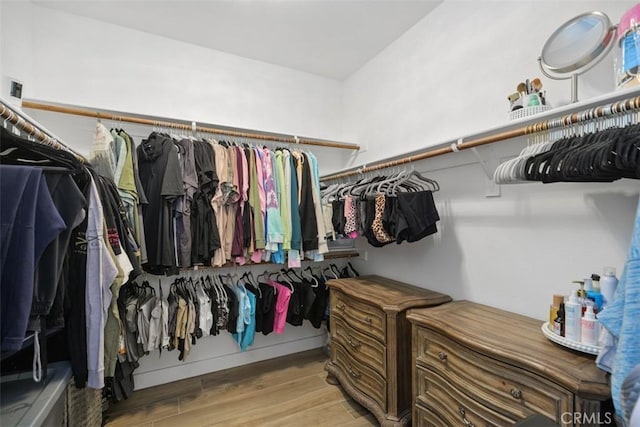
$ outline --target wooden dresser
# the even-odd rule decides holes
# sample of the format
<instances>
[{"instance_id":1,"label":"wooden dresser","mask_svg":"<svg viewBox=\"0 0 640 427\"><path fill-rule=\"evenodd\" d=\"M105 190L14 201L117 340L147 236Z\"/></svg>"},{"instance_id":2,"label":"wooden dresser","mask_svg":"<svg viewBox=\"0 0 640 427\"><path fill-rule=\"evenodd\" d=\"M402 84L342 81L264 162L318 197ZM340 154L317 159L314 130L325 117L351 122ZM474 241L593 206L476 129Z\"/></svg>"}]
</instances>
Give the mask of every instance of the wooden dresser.
<instances>
[{"instance_id":1,"label":"wooden dresser","mask_svg":"<svg viewBox=\"0 0 640 427\"><path fill-rule=\"evenodd\" d=\"M460 301L427 310L411 310L407 316L412 324L413 360L413 426L504 426L511 425L533 414L540 414L563 426L582 425L604 425L614 418L610 400L610 387L607 375L595 366L595 357L564 348L547 340L541 332L541 321L468 301Z\"/></svg>"},{"instance_id":2,"label":"wooden dresser","mask_svg":"<svg viewBox=\"0 0 640 427\"><path fill-rule=\"evenodd\" d=\"M330 288L330 312L331 350L326 369L329 373L327 381L332 384L340 384L346 392L375 415L382 426L409 425L411 414L411 326L405 315L408 308L429 307L452 301L449 296L377 276L363 276L356 278L331 280L327 282Z\"/></svg>"}]
</instances>

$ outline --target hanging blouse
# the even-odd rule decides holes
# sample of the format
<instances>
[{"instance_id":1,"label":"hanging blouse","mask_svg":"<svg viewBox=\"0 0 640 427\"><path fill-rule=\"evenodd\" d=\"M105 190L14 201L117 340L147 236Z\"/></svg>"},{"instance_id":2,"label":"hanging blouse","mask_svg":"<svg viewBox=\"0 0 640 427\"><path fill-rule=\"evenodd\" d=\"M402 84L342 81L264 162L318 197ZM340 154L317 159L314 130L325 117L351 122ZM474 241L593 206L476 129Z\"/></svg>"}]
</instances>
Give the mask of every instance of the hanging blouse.
<instances>
[{"instance_id":1,"label":"hanging blouse","mask_svg":"<svg viewBox=\"0 0 640 427\"><path fill-rule=\"evenodd\" d=\"M276 287L268 281L267 283L260 283L259 286L262 296L262 307L257 307L262 309L262 324L257 324L257 330L261 332L264 335L268 335L274 331L276 306L277 300L277 294Z\"/></svg>"},{"instance_id":2,"label":"hanging blouse","mask_svg":"<svg viewBox=\"0 0 640 427\"><path fill-rule=\"evenodd\" d=\"M215 214L217 228L220 240L219 248L215 250L213 258L211 262L212 266L221 266L225 264L226 260L224 253L224 249L226 245L226 236L225 232L227 220L227 212L224 208L224 201L223 188L228 185L227 160L226 158L227 154L225 148L215 142L212 146L215 154L215 169L220 181L215 192L215 194L211 200L211 206Z\"/></svg>"},{"instance_id":3,"label":"hanging blouse","mask_svg":"<svg viewBox=\"0 0 640 427\"><path fill-rule=\"evenodd\" d=\"M292 290L287 286L285 286L277 282L270 280L268 283L275 287L277 294L276 293L277 298L275 308L274 324L273 329L276 334L284 334L285 326Z\"/></svg>"}]
</instances>

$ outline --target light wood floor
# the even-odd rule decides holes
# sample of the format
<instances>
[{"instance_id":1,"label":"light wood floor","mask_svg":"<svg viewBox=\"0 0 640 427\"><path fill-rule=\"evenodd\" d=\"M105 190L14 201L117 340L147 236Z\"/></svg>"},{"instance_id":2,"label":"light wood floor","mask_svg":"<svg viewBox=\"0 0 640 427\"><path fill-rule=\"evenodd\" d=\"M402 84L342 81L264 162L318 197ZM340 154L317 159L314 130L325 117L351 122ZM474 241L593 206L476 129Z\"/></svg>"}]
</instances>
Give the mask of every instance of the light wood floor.
<instances>
[{"instance_id":1,"label":"light wood floor","mask_svg":"<svg viewBox=\"0 0 640 427\"><path fill-rule=\"evenodd\" d=\"M324 366L327 358L321 349L317 349L217 372L172 383L136 391L130 399L111 405L105 416L107 426L180 427L225 426L345 426L378 426L375 418L365 409L352 399L338 386L326 384Z\"/></svg>"}]
</instances>

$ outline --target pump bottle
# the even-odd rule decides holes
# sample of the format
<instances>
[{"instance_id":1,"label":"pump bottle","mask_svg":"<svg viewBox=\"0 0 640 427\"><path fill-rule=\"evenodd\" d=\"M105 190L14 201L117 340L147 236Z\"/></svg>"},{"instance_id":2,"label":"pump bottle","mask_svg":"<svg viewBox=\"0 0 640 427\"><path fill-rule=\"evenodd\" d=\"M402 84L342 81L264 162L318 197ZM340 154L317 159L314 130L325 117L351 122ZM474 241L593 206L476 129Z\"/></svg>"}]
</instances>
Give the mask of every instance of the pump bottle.
<instances>
[{"instance_id":1,"label":"pump bottle","mask_svg":"<svg viewBox=\"0 0 640 427\"><path fill-rule=\"evenodd\" d=\"M582 305L579 300L577 290L573 290L568 302L565 302L565 337L576 342L580 342L581 338L581 323Z\"/></svg>"},{"instance_id":2,"label":"pump bottle","mask_svg":"<svg viewBox=\"0 0 640 427\"><path fill-rule=\"evenodd\" d=\"M593 309L594 305L588 304L584 316L581 320L581 341L583 344L590 345L594 346L598 344L599 333L600 329Z\"/></svg>"}]
</instances>

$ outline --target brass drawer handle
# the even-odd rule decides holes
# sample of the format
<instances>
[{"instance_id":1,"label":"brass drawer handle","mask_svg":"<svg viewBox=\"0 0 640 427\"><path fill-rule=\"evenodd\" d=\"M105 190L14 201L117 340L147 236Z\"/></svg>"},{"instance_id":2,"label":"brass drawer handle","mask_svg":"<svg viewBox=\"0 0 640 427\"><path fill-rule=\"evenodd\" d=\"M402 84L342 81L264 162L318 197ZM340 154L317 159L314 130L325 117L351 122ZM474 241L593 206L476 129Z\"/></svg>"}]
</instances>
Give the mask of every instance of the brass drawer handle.
<instances>
[{"instance_id":1,"label":"brass drawer handle","mask_svg":"<svg viewBox=\"0 0 640 427\"><path fill-rule=\"evenodd\" d=\"M357 350L360 348L361 344L360 342L354 339L350 336L349 335L347 340L351 347Z\"/></svg>"},{"instance_id":2,"label":"brass drawer handle","mask_svg":"<svg viewBox=\"0 0 640 427\"><path fill-rule=\"evenodd\" d=\"M336 303L336 308L340 310L344 310L345 308L345 304L343 303L338 303L337 305Z\"/></svg>"},{"instance_id":3,"label":"brass drawer handle","mask_svg":"<svg viewBox=\"0 0 640 427\"><path fill-rule=\"evenodd\" d=\"M370 326L372 323L372 318L367 316L368 317L365 317L366 324L367 322Z\"/></svg>"},{"instance_id":4,"label":"brass drawer handle","mask_svg":"<svg viewBox=\"0 0 640 427\"><path fill-rule=\"evenodd\" d=\"M445 352L441 351L439 352L438 353L438 358L442 361L446 361L448 356L447 355Z\"/></svg>"},{"instance_id":5,"label":"brass drawer handle","mask_svg":"<svg viewBox=\"0 0 640 427\"><path fill-rule=\"evenodd\" d=\"M516 388L512 388L510 391L511 396L516 399L521 399L522 397L522 391Z\"/></svg>"},{"instance_id":6,"label":"brass drawer handle","mask_svg":"<svg viewBox=\"0 0 640 427\"><path fill-rule=\"evenodd\" d=\"M361 373L360 373L356 371L351 367L348 367L348 371L351 376L356 379L358 379L361 377Z\"/></svg>"},{"instance_id":7,"label":"brass drawer handle","mask_svg":"<svg viewBox=\"0 0 640 427\"><path fill-rule=\"evenodd\" d=\"M475 425L466 418L466 412L464 408L463 407L459 407L458 409L458 413L461 415L464 426L471 427L475 427Z\"/></svg>"}]
</instances>

